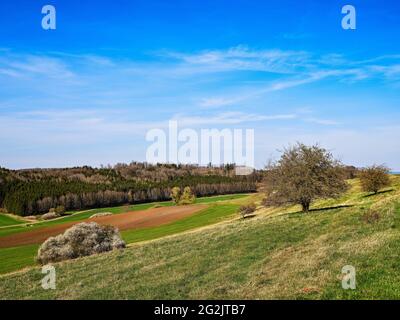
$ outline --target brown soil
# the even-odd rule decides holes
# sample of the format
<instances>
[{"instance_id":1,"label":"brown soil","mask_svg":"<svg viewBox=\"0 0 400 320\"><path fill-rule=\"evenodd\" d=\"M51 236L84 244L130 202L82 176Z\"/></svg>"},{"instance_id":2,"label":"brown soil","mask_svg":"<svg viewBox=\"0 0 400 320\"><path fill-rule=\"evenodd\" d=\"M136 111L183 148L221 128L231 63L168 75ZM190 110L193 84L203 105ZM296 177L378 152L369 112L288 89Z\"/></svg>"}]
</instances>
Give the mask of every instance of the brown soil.
<instances>
[{"instance_id":1,"label":"brown soil","mask_svg":"<svg viewBox=\"0 0 400 320\"><path fill-rule=\"evenodd\" d=\"M45 227L29 231L18 233L3 237L0 237L0 248L11 247L32 244L38 244L43 242L48 238L63 233L65 230L78 223L85 222L96 222L102 225L111 225L116 227L120 230L137 229L149 227L154 227L172 222L189 216L205 208L207 205L190 205L184 206L162 207L111 215L78 221L65 223L54 226Z\"/></svg>"}]
</instances>

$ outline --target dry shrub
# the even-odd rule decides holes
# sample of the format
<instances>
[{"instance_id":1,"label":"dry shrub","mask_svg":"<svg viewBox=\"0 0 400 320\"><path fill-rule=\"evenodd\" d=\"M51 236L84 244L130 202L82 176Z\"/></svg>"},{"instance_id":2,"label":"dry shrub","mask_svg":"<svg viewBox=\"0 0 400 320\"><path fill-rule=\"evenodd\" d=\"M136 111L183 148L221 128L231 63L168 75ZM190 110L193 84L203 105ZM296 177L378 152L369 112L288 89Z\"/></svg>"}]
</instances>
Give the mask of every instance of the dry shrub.
<instances>
[{"instance_id":1,"label":"dry shrub","mask_svg":"<svg viewBox=\"0 0 400 320\"><path fill-rule=\"evenodd\" d=\"M59 217L61 216L54 211L51 211L47 213L42 215L41 218L44 220L49 220L54 219Z\"/></svg>"},{"instance_id":2,"label":"dry shrub","mask_svg":"<svg viewBox=\"0 0 400 320\"><path fill-rule=\"evenodd\" d=\"M381 216L379 212L374 210L369 210L363 214L362 219L365 222L371 224L376 222L380 220Z\"/></svg>"},{"instance_id":3,"label":"dry shrub","mask_svg":"<svg viewBox=\"0 0 400 320\"><path fill-rule=\"evenodd\" d=\"M359 175L360 180L363 191L367 192L371 192L376 194L383 188L390 186L391 182L390 183L389 169L383 165L373 165L373 166L363 169Z\"/></svg>"},{"instance_id":4,"label":"dry shrub","mask_svg":"<svg viewBox=\"0 0 400 320\"><path fill-rule=\"evenodd\" d=\"M173 202L177 205L185 205L192 204L195 202L196 198L190 187L186 186L183 191L178 187L173 187L171 190L170 196L171 196Z\"/></svg>"},{"instance_id":5,"label":"dry shrub","mask_svg":"<svg viewBox=\"0 0 400 320\"><path fill-rule=\"evenodd\" d=\"M112 226L102 226L94 222L89 223L81 223L74 226L65 231L65 233L48 239L41 245L38 252L37 261L42 264L46 264L50 262L56 262L104 252L113 250L114 249L120 249L125 247L125 243L121 238L117 229Z\"/></svg>"},{"instance_id":6,"label":"dry shrub","mask_svg":"<svg viewBox=\"0 0 400 320\"><path fill-rule=\"evenodd\" d=\"M171 190L170 196L171 196L172 201L176 204L178 204L180 200L181 195L181 191L179 187L173 187Z\"/></svg>"},{"instance_id":7,"label":"dry shrub","mask_svg":"<svg viewBox=\"0 0 400 320\"><path fill-rule=\"evenodd\" d=\"M65 213L65 207L61 205L57 206L54 210L54 212L61 216L62 215L66 214Z\"/></svg>"},{"instance_id":8,"label":"dry shrub","mask_svg":"<svg viewBox=\"0 0 400 320\"><path fill-rule=\"evenodd\" d=\"M113 215L113 213L109 212L100 212L102 213L97 213L92 215L91 217L90 215L90 219L93 218L106 216Z\"/></svg>"},{"instance_id":9,"label":"dry shrub","mask_svg":"<svg viewBox=\"0 0 400 320\"><path fill-rule=\"evenodd\" d=\"M253 203L248 205L243 205L239 208L239 212L242 217L243 218L244 218L248 215L253 214L256 209L256 205Z\"/></svg>"},{"instance_id":10,"label":"dry shrub","mask_svg":"<svg viewBox=\"0 0 400 320\"><path fill-rule=\"evenodd\" d=\"M35 220L35 221L39 219L37 218L39 217L35 216L31 215L33 216L25 216L24 218L27 220Z\"/></svg>"},{"instance_id":11,"label":"dry shrub","mask_svg":"<svg viewBox=\"0 0 400 320\"><path fill-rule=\"evenodd\" d=\"M185 187L182 194L180 198L179 204L181 205L185 205L192 204L195 202L196 198L189 186Z\"/></svg>"}]
</instances>

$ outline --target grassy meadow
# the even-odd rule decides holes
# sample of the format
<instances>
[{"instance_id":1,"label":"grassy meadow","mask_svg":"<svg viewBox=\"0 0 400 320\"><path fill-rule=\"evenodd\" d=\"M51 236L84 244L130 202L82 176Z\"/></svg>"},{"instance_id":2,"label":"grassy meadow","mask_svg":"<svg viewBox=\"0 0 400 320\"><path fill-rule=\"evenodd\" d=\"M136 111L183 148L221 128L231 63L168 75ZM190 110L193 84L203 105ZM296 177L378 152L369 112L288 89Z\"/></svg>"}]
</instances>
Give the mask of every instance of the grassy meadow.
<instances>
[{"instance_id":1,"label":"grassy meadow","mask_svg":"<svg viewBox=\"0 0 400 320\"><path fill-rule=\"evenodd\" d=\"M0 214L0 227L5 227L13 225L16 225L24 223L24 221L18 219L5 214Z\"/></svg>"},{"instance_id":2,"label":"grassy meadow","mask_svg":"<svg viewBox=\"0 0 400 320\"><path fill-rule=\"evenodd\" d=\"M161 226L134 230L127 230L120 233L127 244L136 242L150 240L205 226L219 222L235 214L240 205L234 203L249 196L245 194L235 194L201 198L196 199L196 203L209 204L210 206L195 215ZM55 220L36 223L31 223L0 229L0 237L29 230L55 225L67 222L80 221L88 218L95 213L104 212L109 212L116 214L132 211L143 210L161 206L170 206L175 205L170 201L165 202L147 203L134 205L95 209L74 213L70 213L66 216ZM28 245L8 248L0 248L0 274L16 271L26 267L35 265L35 258L39 245Z\"/></svg>"},{"instance_id":3,"label":"grassy meadow","mask_svg":"<svg viewBox=\"0 0 400 320\"><path fill-rule=\"evenodd\" d=\"M300 213L298 207L259 209L256 216L250 219L232 219L207 227L153 241L133 244L127 249L55 264L57 272L57 290L43 290L40 286L41 273L38 267L0 277L0 296L5 299L224 299L400 299L400 258L398 254L400 247L400 177L392 177L393 187L373 196L362 192L356 179L351 181L352 189L340 199L320 201L313 206L313 210L306 214ZM353 265L356 269L357 290L343 290L341 286L341 268L346 265ZM377 212L380 218L369 223L365 216L369 211ZM249 197L259 200L261 195L253 195Z\"/></svg>"}]
</instances>

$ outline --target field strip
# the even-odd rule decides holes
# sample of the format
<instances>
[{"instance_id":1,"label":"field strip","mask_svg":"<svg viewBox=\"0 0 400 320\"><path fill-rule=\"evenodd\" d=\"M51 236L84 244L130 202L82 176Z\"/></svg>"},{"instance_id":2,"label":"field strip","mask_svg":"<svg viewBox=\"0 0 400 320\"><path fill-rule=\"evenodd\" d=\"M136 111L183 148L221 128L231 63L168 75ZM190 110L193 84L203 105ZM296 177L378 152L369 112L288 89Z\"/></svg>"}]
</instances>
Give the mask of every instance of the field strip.
<instances>
[{"instance_id":1,"label":"field strip","mask_svg":"<svg viewBox=\"0 0 400 320\"><path fill-rule=\"evenodd\" d=\"M49 220L40 220L34 221L36 220L28 221L22 218L24 217L19 217L22 219L20 220L26 223L15 224L13 225L1 226L0 229L4 229L16 227L32 226L33 225L42 224L48 222L58 221L69 217L94 210L95 209L89 209L87 210L79 211L72 214L65 215L60 217ZM16 215L11 215L14 216Z\"/></svg>"},{"instance_id":2,"label":"field strip","mask_svg":"<svg viewBox=\"0 0 400 320\"><path fill-rule=\"evenodd\" d=\"M135 207L139 207L143 205L149 205L150 208L158 205L168 204L172 201L155 201L157 202L136 203L138 204L125 205L114 207L95 208L83 210L64 215L60 217L49 220L34 220L30 221L23 218L17 215L9 214L3 214L11 216L13 219L17 220L19 219L22 223L4 226L0 226L0 230L5 229L19 227L27 227L36 226L41 224L45 224L62 221L62 220L71 218L83 213L94 211L95 214L98 211L106 211L118 208L131 207L131 210L127 210L126 212L134 211ZM219 202L228 202L228 201L233 203L251 195L251 193L237 194L232 194L209 196L201 197L196 199L196 204L205 204ZM118 212L118 214L125 213L123 210L122 212Z\"/></svg>"},{"instance_id":3,"label":"field strip","mask_svg":"<svg viewBox=\"0 0 400 320\"><path fill-rule=\"evenodd\" d=\"M127 212L116 215L106 216L82 220L86 222L96 222L103 225L112 225L116 227L120 230L129 230L139 228L153 227L172 222L189 216L207 207L205 204L200 204L196 205L152 208L145 210ZM25 232L8 235L0 238L0 248L4 248L39 243L43 242L48 238L62 233L71 226L81 222L79 221L75 221L52 226L45 227Z\"/></svg>"}]
</instances>

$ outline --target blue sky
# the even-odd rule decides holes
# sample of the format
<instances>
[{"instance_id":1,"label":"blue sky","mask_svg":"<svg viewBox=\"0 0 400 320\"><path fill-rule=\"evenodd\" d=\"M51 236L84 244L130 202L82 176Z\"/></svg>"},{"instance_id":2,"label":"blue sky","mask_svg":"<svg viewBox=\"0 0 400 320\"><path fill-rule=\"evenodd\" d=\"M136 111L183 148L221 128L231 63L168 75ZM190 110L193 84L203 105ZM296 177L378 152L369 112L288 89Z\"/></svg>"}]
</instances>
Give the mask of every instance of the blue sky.
<instances>
[{"instance_id":1,"label":"blue sky","mask_svg":"<svg viewBox=\"0 0 400 320\"><path fill-rule=\"evenodd\" d=\"M330 150L345 163L363 166L383 162L395 170L400 170L400 110L400 5L398 1L300 1L296 0L250 1L152 1L93 1L41 1L3 0L0 7L0 166L11 168L46 167L111 164L145 159L146 147L145 134L149 129L165 127L170 119L177 119L181 128L255 128L255 163L259 167L279 154L277 150L294 142L319 143ZM47 4L55 5L57 12L57 30L44 31L41 27L41 7ZM354 5L357 11L357 30L343 30L341 26L341 8L346 4Z\"/></svg>"}]
</instances>

